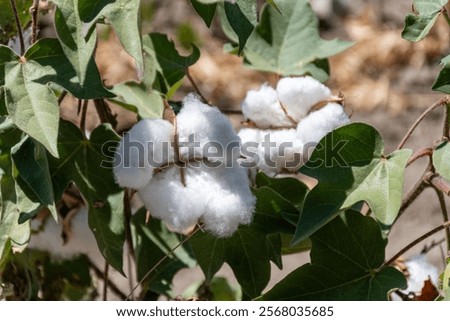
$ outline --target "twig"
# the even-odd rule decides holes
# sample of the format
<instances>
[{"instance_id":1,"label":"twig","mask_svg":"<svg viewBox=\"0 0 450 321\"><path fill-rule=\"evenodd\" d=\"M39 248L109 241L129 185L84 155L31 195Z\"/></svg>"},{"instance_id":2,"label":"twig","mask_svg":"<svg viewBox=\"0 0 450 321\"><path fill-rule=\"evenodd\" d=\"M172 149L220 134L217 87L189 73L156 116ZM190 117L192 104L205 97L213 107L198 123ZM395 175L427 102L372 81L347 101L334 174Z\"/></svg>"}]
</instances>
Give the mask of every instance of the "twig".
<instances>
[{"instance_id":1,"label":"twig","mask_svg":"<svg viewBox=\"0 0 450 321\"><path fill-rule=\"evenodd\" d=\"M428 184L424 181L425 173L409 192L406 196L402 201L400 208L394 223L397 221L404 212L415 200L428 186Z\"/></svg>"},{"instance_id":2,"label":"twig","mask_svg":"<svg viewBox=\"0 0 450 321\"><path fill-rule=\"evenodd\" d=\"M61 105L62 102L67 95L69 93L65 90L64 89L61 93L61 94L58 99L58 105Z\"/></svg>"},{"instance_id":3,"label":"twig","mask_svg":"<svg viewBox=\"0 0 450 321\"><path fill-rule=\"evenodd\" d=\"M125 300L129 300L129 299L134 292L138 287L141 284L146 280L148 276L160 266L168 257L174 253L174 251L184 244L190 239L200 230L197 226L192 233L174 247L163 257L152 267L136 285L128 295Z\"/></svg>"},{"instance_id":4,"label":"twig","mask_svg":"<svg viewBox=\"0 0 450 321\"><path fill-rule=\"evenodd\" d=\"M449 218L446 206L446 204L443 192L442 192L433 186L433 188L435 191L438 197L442 213L444 221L445 222L449 221ZM448 228L445 229L447 247L447 251L450 251L450 229Z\"/></svg>"},{"instance_id":5,"label":"twig","mask_svg":"<svg viewBox=\"0 0 450 321\"><path fill-rule=\"evenodd\" d=\"M401 256L413 247L424 240L440 231L449 227L450 225L450 221L446 221L446 222L424 234L415 240L410 243L405 247L402 249L384 264L383 263L383 267L390 265L393 263Z\"/></svg>"},{"instance_id":6,"label":"twig","mask_svg":"<svg viewBox=\"0 0 450 321\"><path fill-rule=\"evenodd\" d=\"M107 283L110 290L122 300L125 300L127 297L112 281L105 277L103 273L92 261L88 260L88 263L91 269L93 270L97 277L101 278L104 282L105 283Z\"/></svg>"},{"instance_id":7,"label":"twig","mask_svg":"<svg viewBox=\"0 0 450 321\"><path fill-rule=\"evenodd\" d=\"M113 129L115 129L117 125L117 122L115 118L111 113L109 106L105 100L101 98L93 100L96 111L99 117L101 123L108 123L112 125Z\"/></svg>"},{"instance_id":8,"label":"twig","mask_svg":"<svg viewBox=\"0 0 450 321\"><path fill-rule=\"evenodd\" d=\"M86 121L86 117L88 104L88 100L84 100L83 102L81 114L80 127L80 129L85 137L86 133L85 135Z\"/></svg>"},{"instance_id":9,"label":"twig","mask_svg":"<svg viewBox=\"0 0 450 321\"><path fill-rule=\"evenodd\" d=\"M36 42L37 38L37 30L38 20L39 4L39 0L33 0L33 4L31 8L29 10L30 15L31 13L32 30L32 34L31 43L33 44Z\"/></svg>"},{"instance_id":10,"label":"twig","mask_svg":"<svg viewBox=\"0 0 450 321\"><path fill-rule=\"evenodd\" d=\"M103 296L102 300L105 301L107 301L108 286L108 282L104 282L103 285ZM105 260L104 275L105 280L108 280L109 269L109 265Z\"/></svg>"},{"instance_id":11,"label":"twig","mask_svg":"<svg viewBox=\"0 0 450 321\"><path fill-rule=\"evenodd\" d=\"M10 2L13 13L15 20L16 26L18 30L19 39L20 43L20 55L23 56L25 51L25 45L23 33L16 5L15 0L10 0Z\"/></svg>"},{"instance_id":12,"label":"twig","mask_svg":"<svg viewBox=\"0 0 450 321\"><path fill-rule=\"evenodd\" d=\"M450 139L450 105L448 104L447 103L444 109L444 113L443 128L443 132L442 136L448 140Z\"/></svg>"},{"instance_id":13,"label":"twig","mask_svg":"<svg viewBox=\"0 0 450 321\"><path fill-rule=\"evenodd\" d=\"M191 75L189 69L190 68L186 68L185 72L187 77L194 88L196 92L200 97L204 103L208 103L208 101L201 92L195 81Z\"/></svg>"},{"instance_id":14,"label":"twig","mask_svg":"<svg viewBox=\"0 0 450 321\"><path fill-rule=\"evenodd\" d=\"M433 149L429 148L423 148L423 149L416 151L409 159L406 165L407 168L409 166L418 159L427 156L432 156L433 152Z\"/></svg>"},{"instance_id":15,"label":"twig","mask_svg":"<svg viewBox=\"0 0 450 321\"><path fill-rule=\"evenodd\" d=\"M424 111L410 128L398 146L397 149L402 149L405 144L412 134L416 128L423 120L428 114L438 107L439 107L450 102L450 96L445 96L444 98L436 102L429 107Z\"/></svg>"},{"instance_id":16,"label":"twig","mask_svg":"<svg viewBox=\"0 0 450 321\"><path fill-rule=\"evenodd\" d=\"M450 186L445 182L441 176L437 174L432 172L428 172L425 177L424 180L434 188L438 190L447 196L450 196Z\"/></svg>"}]
</instances>

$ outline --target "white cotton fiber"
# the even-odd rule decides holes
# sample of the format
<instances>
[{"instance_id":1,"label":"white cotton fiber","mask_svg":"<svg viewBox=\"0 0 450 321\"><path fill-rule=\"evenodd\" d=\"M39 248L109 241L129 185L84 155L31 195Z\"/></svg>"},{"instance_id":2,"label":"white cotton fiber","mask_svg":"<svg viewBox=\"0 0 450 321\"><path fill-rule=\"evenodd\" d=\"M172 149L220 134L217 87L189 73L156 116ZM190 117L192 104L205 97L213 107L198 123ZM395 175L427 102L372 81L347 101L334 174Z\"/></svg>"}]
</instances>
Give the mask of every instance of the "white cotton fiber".
<instances>
[{"instance_id":1,"label":"white cotton fiber","mask_svg":"<svg viewBox=\"0 0 450 321\"><path fill-rule=\"evenodd\" d=\"M255 202L255 199L250 190L246 172L235 161L233 167L228 168L222 163L219 168L209 167L202 163L192 165L185 169L186 177L186 186L181 185L179 168L173 167L163 172L156 174L147 187L138 192L146 207L153 216L163 220L175 231L182 232L196 224L199 219L204 222L204 229L218 237L230 236L237 228L239 224L246 224L250 223Z\"/></svg>"},{"instance_id":2,"label":"white cotton fiber","mask_svg":"<svg viewBox=\"0 0 450 321\"><path fill-rule=\"evenodd\" d=\"M177 128L179 135L179 141L181 145L180 152L180 156L184 161L194 157L199 158L207 157L210 162L214 160L224 162L228 159L230 161L239 157L239 138L235 132L228 118L216 108L203 103L194 95L190 94L183 99L183 107L177 117ZM192 146L191 150L187 147L183 147L183 144L188 145L190 136L192 142L196 142L198 146Z\"/></svg>"},{"instance_id":3,"label":"white cotton fiber","mask_svg":"<svg viewBox=\"0 0 450 321\"><path fill-rule=\"evenodd\" d=\"M408 286L405 291L406 293L413 292L421 292L422 289L426 280L430 279L434 286L438 286L439 274L438 269L432 264L428 260L425 254L420 254L412 257L412 258L405 262L409 274L408 281Z\"/></svg>"},{"instance_id":4,"label":"white cotton fiber","mask_svg":"<svg viewBox=\"0 0 450 321\"><path fill-rule=\"evenodd\" d=\"M349 123L350 121L342 106L336 103L328 103L327 105L320 109L311 113L298 124L297 129L297 135L299 140L309 147L314 147L327 134L337 128Z\"/></svg>"},{"instance_id":5,"label":"white cotton fiber","mask_svg":"<svg viewBox=\"0 0 450 321\"><path fill-rule=\"evenodd\" d=\"M117 150L114 166L114 173L117 182L120 186L137 189L144 187L149 182L153 175L154 168L158 167L172 159L173 161L173 149L169 146L173 135L173 126L167 121L160 119L144 119L133 126L131 130L122 137Z\"/></svg>"},{"instance_id":6,"label":"white cotton fiber","mask_svg":"<svg viewBox=\"0 0 450 321\"><path fill-rule=\"evenodd\" d=\"M292 123L286 115L281 106L275 89L264 83L259 90L250 90L241 105L242 111L245 118L250 120L259 128L265 129L273 127L281 127L292 126Z\"/></svg>"},{"instance_id":7,"label":"white cotton fiber","mask_svg":"<svg viewBox=\"0 0 450 321\"><path fill-rule=\"evenodd\" d=\"M276 90L277 92L279 101L283 104L288 113L297 123L305 117L313 106L319 102L326 101L331 98L331 93L330 89L312 77L307 76L305 77L289 77L283 78L278 82Z\"/></svg>"}]
</instances>

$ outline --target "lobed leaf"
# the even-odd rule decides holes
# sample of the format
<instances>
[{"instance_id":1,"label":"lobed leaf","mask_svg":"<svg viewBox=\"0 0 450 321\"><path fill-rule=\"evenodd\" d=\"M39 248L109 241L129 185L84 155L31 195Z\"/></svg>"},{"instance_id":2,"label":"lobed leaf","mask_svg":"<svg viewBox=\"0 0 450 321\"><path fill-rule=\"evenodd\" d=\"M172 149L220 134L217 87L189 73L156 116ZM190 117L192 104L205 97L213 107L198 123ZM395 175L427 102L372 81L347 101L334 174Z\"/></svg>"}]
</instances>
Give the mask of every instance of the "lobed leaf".
<instances>
[{"instance_id":1,"label":"lobed leaf","mask_svg":"<svg viewBox=\"0 0 450 321\"><path fill-rule=\"evenodd\" d=\"M382 138L375 128L363 123L354 123L335 130L323 138L312 154L309 161L299 170L304 174L316 178L319 183L307 195L294 237L294 243L304 240L338 215L341 210L348 208L360 201L366 201L371 208L375 217L384 229L388 229L395 219L400 207L403 184L403 175L407 160L411 154L410 150L398 150L387 156L384 156L384 144Z\"/></svg>"},{"instance_id":2,"label":"lobed leaf","mask_svg":"<svg viewBox=\"0 0 450 321\"><path fill-rule=\"evenodd\" d=\"M58 199L70 182L74 182L80 191L88 208L88 218L89 226L95 236L100 251L110 265L122 273L122 263L123 246L125 238L123 210L123 200L124 194L121 188L115 183L112 168L113 152L119 138L109 125L102 124L92 132L89 141L75 125L67 121L61 120L58 139L59 159L53 157L49 159L55 195Z\"/></svg>"},{"instance_id":3,"label":"lobed leaf","mask_svg":"<svg viewBox=\"0 0 450 321\"><path fill-rule=\"evenodd\" d=\"M257 18L256 3L254 0L236 0L235 3L224 1L224 9L226 17L230 26L237 36L239 45L238 48L238 56L242 53L247 41L252 33L254 29L257 22Z\"/></svg>"},{"instance_id":4,"label":"lobed leaf","mask_svg":"<svg viewBox=\"0 0 450 321\"><path fill-rule=\"evenodd\" d=\"M442 92L448 94L450 94L450 55L449 55L442 59L440 63L443 67L434 83L432 87L433 90Z\"/></svg>"},{"instance_id":5,"label":"lobed leaf","mask_svg":"<svg viewBox=\"0 0 450 321\"><path fill-rule=\"evenodd\" d=\"M448 141L447 140L443 140L434 150L432 160L433 158L433 164L438 173L444 177L445 179L450 180L450 145Z\"/></svg>"},{"instance_id":6,"label":"lobed leaf","mask_svg":"<svg viewBox=\"0 0 450 321\"><path fill-rule=\"evenodd\" d=\"M318 21L307 0L292 1L288 0L277 0L278 8L285 14L281 15L274 7L266 4L262 11L260 22L248 40L244 53L248 66L258 70L276 73L283 76L311 74L314 78L324 81L328 78L328 72L323 66L323 60L348 48L352 43L339 40L325 40L319 37Z\"/></svg>"},{"instance_id":7,"label":"lobed leaf","mask_svg":"<svg viewBox=\"0 0 450 321\"><path fill-rule=\"evenodd\" d=\"M200 0L190 0L191 3L193 7L197 13L203 20L208 27L209 28L210 27L216 12L217 5L217 1L214 1L210 3L204 3Z\"/></svg>"},{"instance_id":8,"label":"lobed leaf","mask_svg":"<svg viewBox=\"0 0 450 321\"><path fill-rule=\"evenodd\" d=\"M376 221L357 212L349 210L343 214L335 218L312 236L311 263L305 264L288 275L263 296L263 300L296 300L300 301L309 300L387 300L390 292L398 288L405 288L407 284L403 273L392 267L382 267L384 260L386 242Z\"/></svg>"},{"instance_id":9,"label":"lobed leaf","mask_svg":"<svg viewBox=\"0 0 450 321\"><path fill-rule=\"evenodd\" d=\"M435 23L439 15L441 14L444 7L447 4L448 0L413 0L415 12L413 14L409 13L405 18L405 24L404 28L402 32L402 37L407 40L417 42L423 39L429 32Z\"/></svg>"}]
</instances>

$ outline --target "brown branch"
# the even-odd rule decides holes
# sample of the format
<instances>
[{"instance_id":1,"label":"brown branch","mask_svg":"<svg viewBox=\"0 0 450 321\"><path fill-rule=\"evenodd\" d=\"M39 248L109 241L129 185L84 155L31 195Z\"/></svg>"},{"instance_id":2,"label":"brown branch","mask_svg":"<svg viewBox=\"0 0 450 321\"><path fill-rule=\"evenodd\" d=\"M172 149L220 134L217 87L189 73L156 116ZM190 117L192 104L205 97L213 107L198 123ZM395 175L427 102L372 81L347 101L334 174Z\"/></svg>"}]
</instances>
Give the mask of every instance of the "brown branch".
<instances>
[{"instance_id":1,"label":"brown branch","mask_svg":"<svg viewBox=\"0 0 450 321\"><path fill-rule=\"evenodd\" d=\"M65 90L64 89L61 93L61 94L58 99L58 105L61 105L62 102L67 95L69 93Z\"/></svg>"},{"instance_id":2,"label":"brown branch","mask_svg":"<svg viewBox=\"0 0 450 321\"><path fill-rule=\"evenodd\" d=\"M19 17L16 5L15 0L10 0L10 2L14 17L17 29L18 29L18 33L20 44L20 55L23 56L25 52L25 44L22 27L21 26Z\"/></svg>"},{"instance_id":3,"label":"brown branch","mask_svg":"<svg viewBox=\"0 0 450 321\"><path fill-rule=\"evenodd\" d=\"M84 100L83 102L81 114L80 127L81 132L82 130L83 136L87 135L85 133L86 123L86 119L88 103L88 100Z\"/></svg>"},{"instance_id":4,"label":"brown branch","mask_svg":"<svg viewBox=\"0 0 450 321\"><path fill-rule=\"evenodd\" d=\"M435 173L431 172L428 172L425 177L424 180L434 188L438 190L447 196L450 196L450 187L447 182L445 182L443 178L439 175Z\"/></svg>"},{"instance_id":5,"label":"brown branch","mask_svg":"<svg viewBox=\"0 0 450 321\"><path fill-rule=\"evenodd\" d=\"M31 8L29 10L30 15L31 13L32 30L32 34L31 43L34 44L37 40L37 28L38 22L39 2L41 1L37 0L33 0L33 4Z\"/></svg>"},{"instance_id":6,"label":"brown branch","mask_svg":"<svg viewBox=\"0 0 450 321\"><path fill-rule=\"evenodd\" d=\"M194 88L197 94L199 95L203 102L208 104L208 101L204 96L197 85L195 81L190 73L188 66L185 71L187 77L190 82Z\"/></svg>"},{"instance_id":7,"label":"brown branch","mask_svg":"<svg viewBox=\"0 0 450 321\"><path fill-rule=\"evenodd\" d=\"M402 201L400 208L394 223L397 221L404 212L415 200L428 186L428 184L424 181L423 176L422 176L420 180L413 187Z\"/></svg>"},{"instance_id":8,"label":"brown branch","mask_svg":"<svg viewBox=\"0 0 450 321\"><path fill-rule=\"evenodd\" d=\"M107 301L108 286L108 282L104 282L103 285L103 297L102 299L103 301ZM104 274L103 273L105 280L106 280L110 279L108 278L109 270L109 266L108 262L105 261Z\"/></svg>"},{"instance_id":9,"label":"brown branch","mask_svg":"<svg viewBox=\"0 0 450 321\"><path fill-rule=\"evenodd\" d=\"M417 127L423 120L428 114L438 107L439 107L450 102L450 96L445 96L444 98L436 102L429 107L424 111L410 128L403 138L399 145L398 145L397 149L402 149L405 144L412 134Z\"/></svg>"},{"instance_id":10,"label":"brown branch","mask_svg":"<svg viewBox=\"0 0 450 321\"><path fill-rule=\"evenodd\" d=\"M444 222L449 221L449 218L445 200L443 192L437 189L433 186L433 188L435 191L438 197L442 213ZM447 248L447 252L450 251L450 230L448 227L445 229Z\"/></svg>"},{"instance_id":11,"label":"brown branch","mask_svg":"<svg viewBox=\"0 0 450 321\"><path fill-rule=\"evenodd\" d=\"M444 109L444 113L443 128L443 132L442 136L448 140L450 140L450 105L447 103Z\"/></svg>"},{"instance_id":12,"label":"brown branch","mask_svg":"<svg viewBox=\"0 0 450 321\"><path fill-rule=\"evenodd\" d=\"M127 297L113 282L104 276L103 271L100 270L92 261L88 260L89 267L93 270L96 276L104 281L104 283L107 283L110 290L122 300L125 300Z\"/></svg>"},{"instance_id":13,"label":"brown branch","mask_svg":"<svg viewBox=\"0 0 450 321\"><path fill-rule=\"evenodd\" d=\"M416 151L409 159L406 165L406 167L410 166L413 163L418 159L423 158L421 157L429 156L431 157L433 153L433 149L429 148L423 148L423 149Z\"/></svg>"},{"instance_id":14,"label":"brown branch","mask_svg":"<svg viewBox=\"0 0 450 321\"><path fill-rule=\"evenodd\" d=\"M197 226L191 234L187 236L184 240L179 243L174 247L164 256L145 274L128 295L125 300L129 300L129 299L134 292L139 286L141 284L146 280L148 276L158 268L168 257L174 253L176 249L177 249L184 244L196 234L196 233L201 229Z\"/></svg>"},{"instance_id":15,"label":"brown branch","mask_svg":"<svg viewBox=\"0 0 450 321\"><path fill-rule=\"evenodd\" d=\"M448 228L450 225L450 221L446 221L446 222L424 234L415 240L410 243L402 249L384 264L383 263L383 267L390 265L393 263L401 256L413 247L429 237L444 229Z\"/></svg>"}]
</instances>

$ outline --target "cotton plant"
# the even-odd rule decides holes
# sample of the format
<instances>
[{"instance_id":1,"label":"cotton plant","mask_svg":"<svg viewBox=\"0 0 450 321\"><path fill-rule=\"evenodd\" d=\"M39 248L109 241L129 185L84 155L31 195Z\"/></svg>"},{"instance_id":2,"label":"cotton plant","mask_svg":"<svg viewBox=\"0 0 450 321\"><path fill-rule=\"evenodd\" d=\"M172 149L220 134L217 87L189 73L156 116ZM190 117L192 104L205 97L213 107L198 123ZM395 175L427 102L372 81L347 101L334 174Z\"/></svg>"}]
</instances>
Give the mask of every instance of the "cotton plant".
<instances>
[{"instance_id":1,"label":"cotton plant","mask_svg":"<svg viewBox=\"0 0 450 321\"><path fill-rule=\"evenodd\" d=\"M307 159L309 153L327 133L350 122L349 118L345 112L340 98L333 96L330 89L312 77L306 76L304 77L287 77L280 80L275 89L265 83L257 90L250 90L241 105L243 114L249 127L241 129L239 133L243 148L242 152L247 158L243 163L251 164L272 177L280 173L297 171Z\"/></svg>"},{"instance_id":2,"label":"cotton plant","mask_svg":"<svg viewBox=\"0 0 450 321\"><path fill-rule=\"evenodd\" d=\"M174 119L146 119L139 122L127 133L122 138L117 149L114 173L118 184L124 187L135 189L151 215L164 221L176 232L185 232L200 221L204 230L218 237L229 237L236 231L239 225L251 223L252 215L256 201L250 189L246 170L237 162L240 155L240 140L227 117L216 108L203 103L195 95L188 95L183 101L183 107Z\"/></svg>"}]
</instances>

